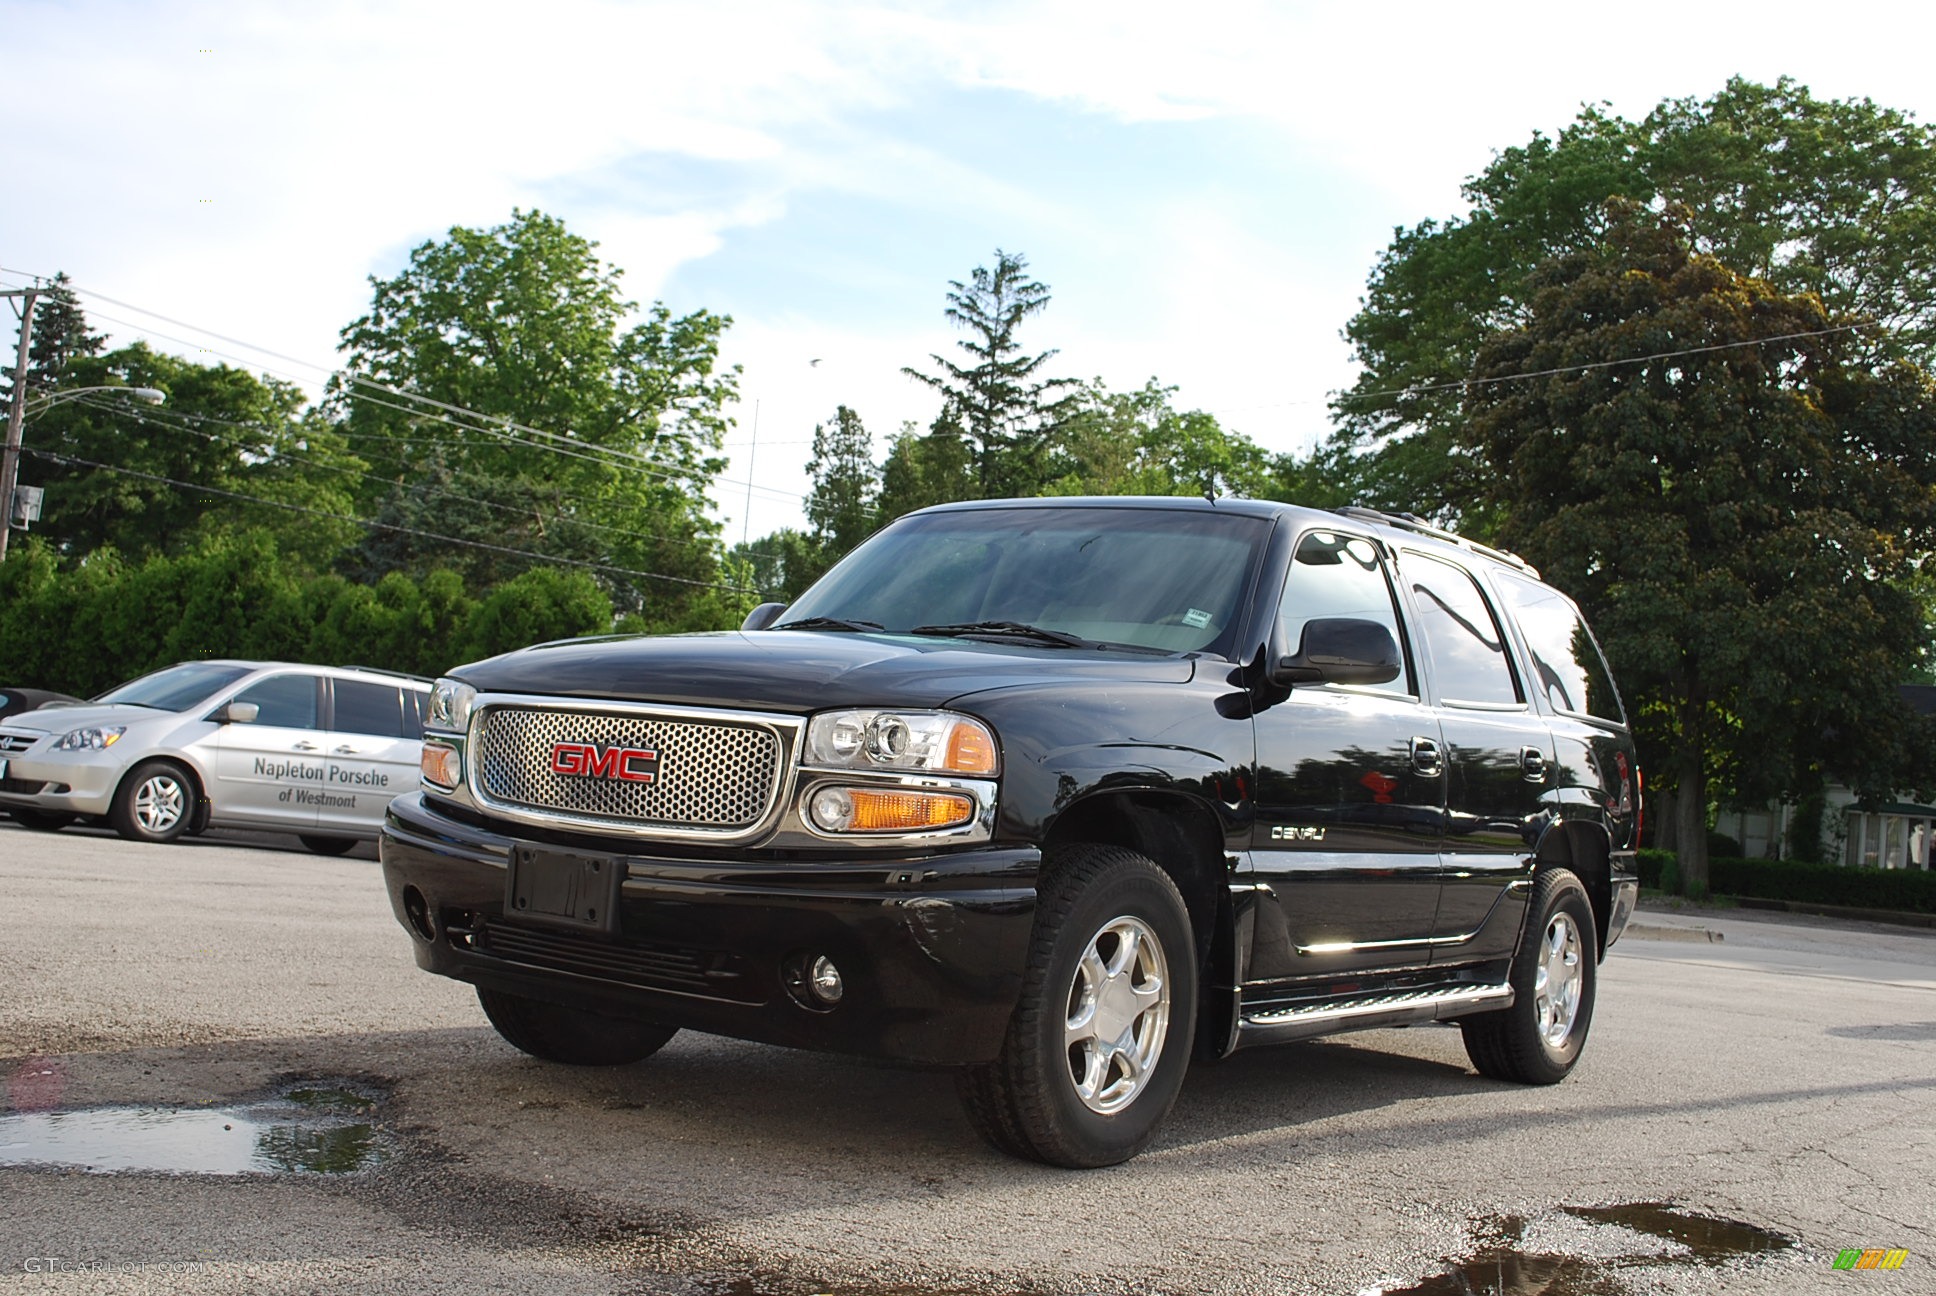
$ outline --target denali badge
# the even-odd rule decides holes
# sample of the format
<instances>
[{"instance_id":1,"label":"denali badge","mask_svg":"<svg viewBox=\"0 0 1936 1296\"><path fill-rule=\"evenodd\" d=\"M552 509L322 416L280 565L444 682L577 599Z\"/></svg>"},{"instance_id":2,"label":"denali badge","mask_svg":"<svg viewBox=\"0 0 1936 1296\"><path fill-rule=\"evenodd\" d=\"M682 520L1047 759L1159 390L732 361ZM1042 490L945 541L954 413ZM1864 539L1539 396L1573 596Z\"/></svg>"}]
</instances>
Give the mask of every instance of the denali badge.
<instances>
[{"instance_id":1,"label":"denali badge","mask_svg":"<svg viewBox=\"0 0 1936 1296\"><path fill-rule=\"evenodd\" d=\"M553 773L568 776L601 778L640 783L654 783L660 755L656 750L615 746L601 747L589 744L567 742L554 744L551 751L550 768Z\"/></svg>"}]
</instances>

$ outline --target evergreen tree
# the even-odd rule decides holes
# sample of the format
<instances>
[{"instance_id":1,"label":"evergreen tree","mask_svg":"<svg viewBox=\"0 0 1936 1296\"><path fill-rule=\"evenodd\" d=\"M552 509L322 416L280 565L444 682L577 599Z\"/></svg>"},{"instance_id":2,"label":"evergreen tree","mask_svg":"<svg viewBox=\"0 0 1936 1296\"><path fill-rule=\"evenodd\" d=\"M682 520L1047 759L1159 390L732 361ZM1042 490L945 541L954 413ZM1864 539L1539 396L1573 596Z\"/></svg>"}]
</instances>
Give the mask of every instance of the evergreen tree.
<instances>
[{"instance_id":1,"label":"evergreen tree","mask_svg":"<svg viewBox=\"0 0 1936 1296\"><path fill-rule=\"evenodd\" d=\"M831 424L816 426L808 471L814 484L805 511L828 566L853 548L875 528L879 493L879 471L872 461L871 438L857 413L841 404Z\"/></svg>"}]
</instances>

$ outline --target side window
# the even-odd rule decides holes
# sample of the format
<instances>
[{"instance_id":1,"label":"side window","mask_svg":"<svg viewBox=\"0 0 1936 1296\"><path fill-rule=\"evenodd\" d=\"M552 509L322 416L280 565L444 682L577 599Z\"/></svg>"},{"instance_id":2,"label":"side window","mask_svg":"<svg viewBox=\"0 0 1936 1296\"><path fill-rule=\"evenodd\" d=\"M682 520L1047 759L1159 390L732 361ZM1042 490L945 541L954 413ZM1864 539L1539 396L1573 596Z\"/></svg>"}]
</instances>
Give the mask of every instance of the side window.
<instances>
[{"instance_id":1,"label":"side window","mask_svg":"<svg viewBox=\"0 0 1936 1296\"><path fill-rule=\"evenodd\" d=\"M1556 710L1624 723L1624 712L1601 653L1576 608L1553 588L1501 573L1496 584L1525 637L1532 659L1533 684Z\"/></svg>"},{"instance_id":2,"label":"side window","mask_svg":"<svg viewBox=\"0 0 1936 1296\"><path fill-rule=\"evenodd\" d=\"M1387 628L1403 654L1403 640L1392 590L1376 546L1364 538L1315 530L1299 539L1280 604L1279 620L1286 649L1297 651L1306 624L1313 619L1342 617L1373 621ZM1406 696L1415 691L1405 672L1396 679L1373 688Z\"/></svg>"},{"instance_id":3,"label":"side window","mask_svg":"<svg viewBox=\"0 0 1936 1296\"><path fill-rule=\"evenodd\" d=\"M304 729L318 729L317 705L320 680L317 676L291 674L272 677L250 686L235 696L234 702L254 703L260 710L252 724Z\"/></svg>"},{"instance_id":4,"label":"side window","mask_svg":"<svg viewBox=\"0 0 1936 1296\"><path fill-rule=\"evenodd\" d=\"M421 739L424 727L424 713L427 702L428 695L424 690L405 687L402 691L404 708L405 737Z\"/></svg>"},{"instance_id":5,"label":"side window","mask_svg":"<svg viewBox=\"0 0 1936 1296\"><path fill-rule=\"evenodd\" d=\"M1473 578L1458 567L1413 551L1405 552L1403 576L1413 596L1421 636L1430 655L1440 701L1493 705L1517 705L1523 701L1516 684L1500 628Z\"/></svg>"},{"instance_id":6,"label":"side window","mask_svg":"<svg viewBox=\"0 0 1936 1296\"><path fill-rule=\"evenodd\" d=\"M402 690L397 686L337 678L333 681L334 699L333 730L385 737L408 737L413 732L407 725Z\"/></svg>"}]
</instances>

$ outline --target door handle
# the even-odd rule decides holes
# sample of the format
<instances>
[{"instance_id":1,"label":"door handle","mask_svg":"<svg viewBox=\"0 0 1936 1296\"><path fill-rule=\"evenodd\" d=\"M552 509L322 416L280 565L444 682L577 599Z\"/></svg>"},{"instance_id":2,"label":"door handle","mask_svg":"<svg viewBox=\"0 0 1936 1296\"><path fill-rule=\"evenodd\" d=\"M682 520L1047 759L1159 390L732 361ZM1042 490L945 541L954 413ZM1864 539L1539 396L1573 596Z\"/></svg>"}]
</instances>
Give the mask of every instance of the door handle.
<instances>
[{"instance_id":1,"label":"door handle","mask_svg":"<svg viewBox=\"0 0 1936 1296\"><path fill-rule=\"evenodd\" d=\"M345 745L341 745L333 749L334 754L349 755L354 755L359 754L358 749Z\"/></svg>"},{"instance_id":2,"label":"door handle","mask_svg":"<svg viewBox=\"0 0 1936 1296\"><path fill-rule=\"evenodd\" d=\"M1546 775L1546 759L1540 749L1528 746L1521 749L1520 760L1524 778L1534 782L1543 782Z\"/></svg>"},{"instance_id":3,"label":"door handle","mask_svg":"<svg viewBox=\"0 0 1936 1296\"><path fill-rule=\"evenodd\" d=\"M1436 777L1443 772L1443 755L1438 742L1430 738L1415 737L1410 740L1410 759L1414 772L1423 777Z\"/></svg>"},{"instance_id":4,"label":"door handle","mask_svg":"<svg viewBox=\"0 0 1936 1296\"><path fill-rule=\"evenodd\" d=\"M293 745L293 750L311 752L319 750L318 745L304 740Z\"/></svg>"}]
</instances>

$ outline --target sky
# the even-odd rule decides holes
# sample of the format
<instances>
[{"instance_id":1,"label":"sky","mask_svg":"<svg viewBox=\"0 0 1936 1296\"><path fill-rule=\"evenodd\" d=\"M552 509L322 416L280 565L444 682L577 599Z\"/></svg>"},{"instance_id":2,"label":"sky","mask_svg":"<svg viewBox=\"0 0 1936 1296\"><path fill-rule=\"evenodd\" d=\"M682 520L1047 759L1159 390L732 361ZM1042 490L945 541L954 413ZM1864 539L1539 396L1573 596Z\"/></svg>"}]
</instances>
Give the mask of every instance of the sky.
<instances>
[{"instance_id":1,"label":"sky","mask_svg":"<svg viewBox=\"0 0 1936 1296\"><path fill-rule=\"evenodd\" d=\"M1936 8L1909 5L1469 4L838 3L833 0L560 0L523 4L0 0L0 40L9 76L0 158L0 288L65 270L114 346L134 340L321 388L344 326L369 306L369 276L393 277L421 243L539 208L596 242L633 300L731 315L723 359L742 366L741 402L713 503L729 542L800 524L813 426L849 404L872 431L878 457L904 420L927 425L937 398L900 372L954 346L944 294L1001 250L1022 253L1054 299L1019 335L1027 350L1057 349L1047 372L1131 389L1157 377L1183 409L1203 409L1273 451L1306 451L1329 431L1326 398L1354 377L1342 332L1393 229L1462 213L1459 185L1503 149L1564 127L1587 102L1636 118L1666 98L1711 96L1734 74L1768 82L1789 74L1825 98L1864 97L1936 122Z\"/></svg>"}]
</instances>

